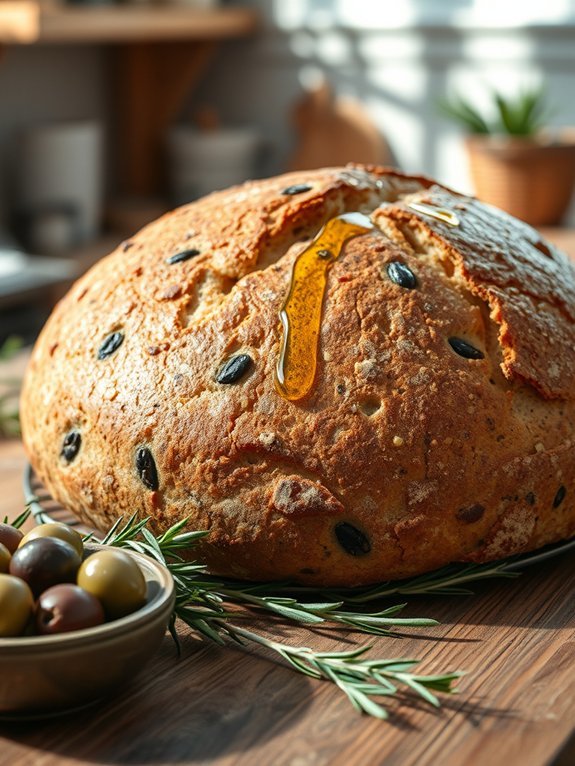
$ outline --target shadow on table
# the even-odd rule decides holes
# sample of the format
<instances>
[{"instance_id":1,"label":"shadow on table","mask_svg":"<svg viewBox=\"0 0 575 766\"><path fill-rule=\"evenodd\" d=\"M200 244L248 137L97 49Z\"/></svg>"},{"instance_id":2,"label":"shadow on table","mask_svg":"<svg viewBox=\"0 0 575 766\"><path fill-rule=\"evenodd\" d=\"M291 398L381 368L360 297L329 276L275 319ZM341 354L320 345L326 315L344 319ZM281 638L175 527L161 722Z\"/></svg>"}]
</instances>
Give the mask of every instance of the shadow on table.
<instances>
[{"instance_id":1,"label":"shadow on table","mask_svg":"<svg viewBox=\"0 0 575 766\"><path fill-rule=\"evenodd\" d=\"M572 552L567 552L554 559L527 567L514 579L494 579L467 583L462 586L471 590L472 595L451 596L429 595L408 598L409 617L424 614L436 618L444 625L457 624L488 626L526 627L543 630L575 627L575 571Z\"/></svg>"},{"instance_id":2,"label":"shadow on table","mask_svg":"<svg viewBox=\"0 0 575 766\"><path fill-rule=\"evenodd\" d=\"M56 754L60 757L105 764L173 764L211 760L231 753L246 751L284 733L304 715L312 700L309 679L261 658L202 644L184 635L182 659L174 661L173 648L164 644L159 662L153 665L153 677L145 669L139 680L118 697L76 713L46 721L0 724L0 737L22 745L32 751L31 763L35 763L33 751Z\"/></svg>"},{"instance_id":3,"label":"shadow on table","mask_svg":"<svg viewBox=\"0 0 575 766\"><path fill-rule=\"evenodd\" d=\"M474 694L465 699L465 695L441 696L441 707L437 709L431 708L428 703L408 692L401 690L388 706L389 718L389 723L398 729L406 733L420 731L429 725L429 715L446 721L451 720L453 713L457 714L459 721L468 723L474 728L478 729L486 719L512 719L520 717L520 713L516 710L499 707L490 703L489 700ZM414 715L414 711L427 714L425 718Z\"/></svg>"}]
</instances>

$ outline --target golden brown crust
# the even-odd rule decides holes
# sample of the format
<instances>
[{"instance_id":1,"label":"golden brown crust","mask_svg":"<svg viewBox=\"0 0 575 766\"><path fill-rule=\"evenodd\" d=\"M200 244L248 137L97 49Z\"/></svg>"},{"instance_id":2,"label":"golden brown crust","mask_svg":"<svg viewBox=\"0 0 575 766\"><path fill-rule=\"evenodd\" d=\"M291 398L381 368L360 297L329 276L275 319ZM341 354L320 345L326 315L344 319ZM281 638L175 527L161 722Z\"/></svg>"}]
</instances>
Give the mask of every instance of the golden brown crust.
<instances>
[{"instance_id":1,"label":"golden brown crust","mask_svg":"<svg viewBox=\"0 0 575 766\"><path fill-rule=\"evenodd\" d=\"M215 571L258 579L291 578L314 584L353 585L416 574L455 560L485 561L540 546L575 533L575 409L571 387L575 371L575 275L569 262L525 224L422 178L411 178L385 169L352 167L292 174L231 189L175 211L147 227L81 279L57 308L37 343L26 379L22 402L23 434L32 463L57 500L104 529L121 513L151 514L158 529L189 515L191 527L211 530L202 554ZM329 218L355 209L371 215L377 233L351 239L329 273L321 326L319 367L312 393L300 402L288 402L277 393L273 380L279 345L278 312L285 297L294 260ZM253 362L238 382L224 385L215 380L225 361L239 352L249 354ZM400 260L417 277L416 289L407 289L390 280L387 265ZM123 343L104 360L97 357L102 341L113 332L123 333ZM81 434L81 445L70 461L61 456L63 440L71 430ZM484 353L474 360L457 354L448 339L459 338ZM439 208L459 217L455 227L428 213ZM170 265L165 260L187 249L200 253ZM312 187L293 195L281 193L296 184ZM142 467L151 456L157 470L157 487L151 470Z\"/></svg>"}]
</instances>

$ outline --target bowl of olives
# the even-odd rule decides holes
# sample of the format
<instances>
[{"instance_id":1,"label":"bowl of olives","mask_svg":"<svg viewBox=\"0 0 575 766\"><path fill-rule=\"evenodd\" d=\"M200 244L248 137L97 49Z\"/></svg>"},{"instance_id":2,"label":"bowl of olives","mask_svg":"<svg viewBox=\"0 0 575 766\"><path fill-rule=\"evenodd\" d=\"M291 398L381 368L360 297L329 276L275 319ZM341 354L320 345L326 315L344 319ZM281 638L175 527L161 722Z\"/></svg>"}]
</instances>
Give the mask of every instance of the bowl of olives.
<instances>
[{"instance_id":1,"label":"bowl of olives","mask_svg":"<svg viewBox=\"0 0 575 766\"><path fill-rule=\"evenodd\" d=\"M121 685L133 679L158 648L170 619L175 601L174 583L168 570L154 559L130 550L83 542L81 536L72 528L57 521L35 527L27 535L7 524L0 524L0 697L0 718L40 717L78 708L109 696Z\"/></svg>"}]
</instances>

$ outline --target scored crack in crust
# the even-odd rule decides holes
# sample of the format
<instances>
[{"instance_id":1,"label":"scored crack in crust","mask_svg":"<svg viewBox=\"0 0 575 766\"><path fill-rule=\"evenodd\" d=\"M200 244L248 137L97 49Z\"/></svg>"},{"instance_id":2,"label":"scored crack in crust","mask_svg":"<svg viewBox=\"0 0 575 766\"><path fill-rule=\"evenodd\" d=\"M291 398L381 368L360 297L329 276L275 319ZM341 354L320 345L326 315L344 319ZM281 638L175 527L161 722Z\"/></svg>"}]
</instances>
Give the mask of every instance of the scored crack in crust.
<instances>
[{"instance_id":1,"label":"scored crack in crust","mask_svg":"<svg viewBox=\"0 0 575 766\"><path fill-rule=\"evenodd\" d=\"M57 307L37 342L25 381L22 403L22 429L30 461L56 500L103 530L122 514L149 516L156 531L187 517L190 529L210 530L199 552L214 572L255 579L291 579L310 584L351 586L413 575L456 561L486 561L531 549L575 534L575 274L566 258L528 226L492 208L419 177L410 177L382 168L353 166L280 176L216 193L164 216L118 248L83 277ZM323 304L317 372L311 393L299 402L287 401L275 390L274 377L280 341L278 313L287 294L293 262L330 218L354 210L370 215L376 232L350 239L329 271Z\"/></svg>"}]
</instances>

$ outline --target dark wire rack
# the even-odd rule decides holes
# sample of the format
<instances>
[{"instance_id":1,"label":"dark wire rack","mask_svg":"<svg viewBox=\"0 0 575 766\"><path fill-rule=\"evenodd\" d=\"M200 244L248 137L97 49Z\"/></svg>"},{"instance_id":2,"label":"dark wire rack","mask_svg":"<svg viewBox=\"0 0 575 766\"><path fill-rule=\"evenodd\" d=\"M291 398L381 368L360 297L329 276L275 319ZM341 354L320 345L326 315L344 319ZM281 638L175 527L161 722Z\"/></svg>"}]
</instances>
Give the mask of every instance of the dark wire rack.
<instances>
[{"instance_id":1,"label":"dark wire rack","mask_svg":"<svg viewBox=\"0 0 575 766\"><path fill-rule=\"evenodd\" d=\"M40 524L55 521L61 522L73 527L82 535L94 534L96 530L83 522L72 512L53 499L37 476L32 466L28 464L25 469L23 480L24 500L30 509L36 523Z\"/></svg>"}]
</instances>

